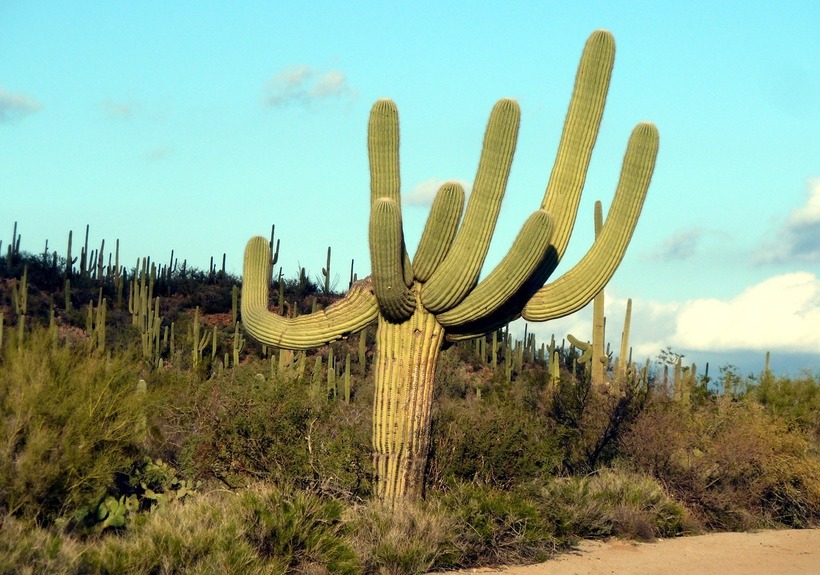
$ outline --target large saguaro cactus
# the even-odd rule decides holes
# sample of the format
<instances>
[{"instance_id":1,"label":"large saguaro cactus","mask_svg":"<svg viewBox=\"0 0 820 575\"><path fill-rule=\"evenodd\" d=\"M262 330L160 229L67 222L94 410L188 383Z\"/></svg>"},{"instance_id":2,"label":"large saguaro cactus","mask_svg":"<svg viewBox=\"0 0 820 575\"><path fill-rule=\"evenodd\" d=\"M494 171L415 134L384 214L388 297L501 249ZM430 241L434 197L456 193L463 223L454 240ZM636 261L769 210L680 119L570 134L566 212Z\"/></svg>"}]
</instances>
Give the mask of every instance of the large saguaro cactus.
<instances>
[{"instance_id":1,"label":"large saguaro cactus","mask_svg":"<svg viewBox=\"0 0 820 575\"><path fill-rule=\"evenodd\" d=\"M589 162L599 127L614 59L614 40L608 32L598 30L586 41L556 159L542 203L526 221L505 258L482 282L477 282L491 240L511 166L519 124L519 106L510 99L499 100L491 112L472 192L462 219L464 191L457 183L443 184L436 197L414 258L410 259L405 249L400 201L398 112L393 102L380 99L371 110L368 132L371 185L370 243L372 276L353 285L344 298L320 312L291 319L268 312L271 251L266 237L251 238L246 249L242 298L242 322L249 334L264 343L289 349L308 349L340 338L377 322L373 443L377 496L388 501L421 495L430 433L432 394L437 358L446 342L478 337L522 315L529 321L543 321L571 314L586 305L609 280L623 257L641 210L657 155L658 137L653 124L638 124L630 138L612 207L592 247L576 266L552 283L544 284L563 257L573 228Z\"/></svg>"}]
</instances>

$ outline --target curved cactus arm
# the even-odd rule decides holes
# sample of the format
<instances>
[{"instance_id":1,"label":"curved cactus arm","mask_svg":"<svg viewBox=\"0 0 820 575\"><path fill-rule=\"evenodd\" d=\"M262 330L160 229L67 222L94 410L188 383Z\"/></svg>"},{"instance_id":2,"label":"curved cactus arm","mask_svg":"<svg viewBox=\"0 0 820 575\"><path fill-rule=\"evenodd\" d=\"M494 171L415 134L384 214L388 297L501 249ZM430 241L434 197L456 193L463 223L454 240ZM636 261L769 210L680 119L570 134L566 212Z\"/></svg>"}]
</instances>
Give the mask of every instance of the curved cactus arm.
<instances>
[{"instance_id":1,"label":"curved cactus arm","mask_svg":"<svg viewBox=\"0 0 820 575\"><path fill-rule=\"evenodd\" d=\"M536 271L550 247L550 238L552 230L552 217L545 210L537 210L526 221L505 257L491 273L477 285L463 301L453 308L437 316L437 320L445 327L468 323L476 323L491 316L513 297Z\"/></svg>"},{"instance_id":2,"label":"curved cactus arm","mask_svg":"<svg viewBox=\"0 0 820 575\"><path fill-rule=\"evenodd\" d=\"M388 99L379 99L371 108L368 126L368 147L371 189L371 209L374 202L381 198L387 198L395 201L400 208L399 130L398 110L394 102ZM403 261L403 273L406 286L411 287L413 280L413 275L409 257L402 243Z\"/></svg>"},{"instance_id":3,"label":"curved cactus arm","mask_svg":"<svg viewBox=\"0 0 820 575\"><path fill-rule=\"evenodd\" d=\"M400 208L394 200L383 197L372 202L369 232L369 241L372 265L372 277L376 295L381 312L389 322L399 323L410 318L415 308L415 297L405 284L404 279L402 226Z\"/></svg>"},{"instance_id":4,"label":"curved cactus arm","mask_svg":"<svg viewBox=\"0 0 820 575\"><path fill-rule=\"evenodd\" d=\"M420 282L426 282L448 253L456 234L463 209L465 198L464 190L460 184L453 182L447 182L440 187L435 198L412 263L415 279Z\"/></svg>"},{"instance_id":5,"label":"curved cactus arm","mask_svg":"<svg viewBox=\"0 0 820 575\"><path fill-rule=\"evenodd\" d=\"M464 341L479 337L503 327L521 317L521 311L525 305L544 284L554 269L552 262L554 258L554 248L549 246L541 262L536 269L513 296L492 313L482 317L477 321L455 325L447 328L446 341L451 342Z\"/></svg>"},{"instance_id":6,"label":"curved cactus arm","mask_svg":"<svg viewBox=\"0 0 820 575\"><path fill-rule=\"evenodd\" d=\"M434 313L445 311L459 303L476 284L489 247L505 190L515 148L520 120L520 111L517 103L509 99L501 99L493 108L485 134L479 166L462 224L457 234L452 247L442 263L424 286L421 296L425 308Z\"/></svg>"},{"instance_id":7,"label":"curved cactus arm","mask_svg":"<svg viewBox=\"0 0 820 575\"><path fill-rule=\"evenodd\" d=\"M567 334L568 341L575 347L582 351L582 354L578 357L577 362L581 364L591 363L592 359L592 344L589 342L583 342L571 334Z\"/></svg>"},{"instance_id":8,"label":"curved cactus arm","mask_svg":"<svg viewBox=\"0 0 820 575\"><path fill-rule=\"evenodd\" d=\"M245 250L241 305L242 320L245 330L257 340L265 344L293 350L306 350L334 341L359 330L376 320L379 312L378 303L368 280L357 281L343 299L318 312L293 318L285 318L268 311L269 282L271 275L271 253L267 238L256 236L249 241Z\"/></svg>"},{"instance_id":9,"label":"curved cactus arm","mask_svg":"<svg viewBox=\"0 0 820 575\"><path fill-rule=\"evenodd\" d=\"M644 202L654 167L658 149L658 131L652 123L641 123L633 130L626 152L618 185L611 209L598 236L590 249L574 267L554 282L543 287L533 296L524 308L522 315L527 321L545 321L562 317L573 313L586 306L603 287L608 283L622 259L633 233Z\"/></svg>"},{"instance_id":10,"label":"curved cactus arm","mask_svg":"<svg viewBox=\"0 0 820 575\"><path fill-rule=\"evenodd\" d=\"M609 32L600 30L593 33L586 42L576 76L575 84L565 121L555 161L541 206L556 217L552 243L556 248L557 263L564 255L574 226L590 160L599 129L614 63L615 49L614 39Z\"/></svg>"}]
</instances>

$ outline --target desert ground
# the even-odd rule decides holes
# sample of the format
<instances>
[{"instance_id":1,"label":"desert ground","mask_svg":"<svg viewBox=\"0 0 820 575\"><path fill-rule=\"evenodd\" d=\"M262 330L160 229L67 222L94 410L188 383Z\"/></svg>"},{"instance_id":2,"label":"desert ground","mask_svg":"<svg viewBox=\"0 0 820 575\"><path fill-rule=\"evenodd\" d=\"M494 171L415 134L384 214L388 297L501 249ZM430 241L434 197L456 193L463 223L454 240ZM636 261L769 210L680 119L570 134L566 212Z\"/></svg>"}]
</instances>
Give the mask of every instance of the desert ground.
<instances>
[{"instance_id":1,"label":"desert ground","mask_svg":"<svg viewBox=\"0 0 820 575\"><path fill-rule=\"evenodd\" d=\"M535 565L473 570L468 573L499 573L506 575L698 575L710 574L731 575L820 575L820 529L801 530L777 530L748 533L725 533L657 540L650 543L639 543L614 539L609 541L583 541L574 552L563 554L548 562Z\"/></svg>"}]
</instances>

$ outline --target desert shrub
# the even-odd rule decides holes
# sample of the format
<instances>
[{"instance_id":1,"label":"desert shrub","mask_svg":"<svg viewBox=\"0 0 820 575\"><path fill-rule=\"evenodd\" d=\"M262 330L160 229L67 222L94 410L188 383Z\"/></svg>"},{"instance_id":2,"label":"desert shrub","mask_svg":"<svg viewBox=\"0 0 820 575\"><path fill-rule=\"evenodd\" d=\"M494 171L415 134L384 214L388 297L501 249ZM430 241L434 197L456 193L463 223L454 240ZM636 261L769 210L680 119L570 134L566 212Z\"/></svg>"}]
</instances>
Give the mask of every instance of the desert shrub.
<instances>
[{"instance_id":1,"label":"desert shrub","mask_svg":"<svg viewBox=\"0 0 820 575\"><path fill-rule=\"evenodd\" d=\"M186 504L176 504L148 515L145 522L119 536L108 536L89 548L82 558L84 572L104 574L187 573L236 573L285 574L285 561L277 557L262 558L248 538L243 516L239 514L234 493L200 497Z\"/></svg>"},{"instance_id":2,"label":"desert shrub","mask_svg":"<svg viewBox=\"0 0 820 575\"><path fill-rule=\"evenodd\" d=\"M457 566L465 567L544 561L566 542L556 536L554 526L532 499L528 498L518 491L503 491L494 487L465 483L456 486L446 493L437 495L444 507L454 518L454 543L457 549Z\"/></svg>"},{"instance_id":3,"label":"desert shrub","mask_svg":"<svg viewBox=\"0 0 820 575\"><path fill-rule=\"evenodd\" d=\"M767 412L783 420L788 424L799 428L810 433L816 444L820 444L820 381L808 374L796 378L780 377L775 377L769 374L764 374L753 392L753 397L764 406Z\"/></svg>"},{"instance_id":4,"label":"desert shrub","mask_svg":"<svg viewBox=\"0 0 820 575\"><path fill-rule=\"evenodd\" d=\"M556 526L556 533L586 538L593 538L614 536L650 540L655 538L676 536L696 528L683 506L671 499L656 480L648 476L617 469L604 469L590 476L558 478L541 487L534 495L546 515L550 517Z\"/></svg>"},{"instance_id":5,"label":"desert shrub","mask_svg":"<svg viewBox=\"0 0 820 575\"><path fill-rule=\"evenodd\" d=\"M176 407L187 409L186 418L179 423L187 428L183 434L188 439L182 446L182 465L196 476L204 478L216 478L233 487L241 486L257 480L272 480L307 476L310 470L305 438L309 423L315 416L306 395L293 385L277 379L267 380L262 374L265 366L257 365L258 370L243 368L228 370L206 381L192 383L189 389L190 397Z\"/></svg>"},{"instance_id":6,"label":"desert shrub","mask_svg":"<svg viewBox=\"0 0 820 575\"><path fill-rule=\"evenodd\" d=\"M365 498L371 494L372 484L372 402L358 397L356 401L349 404L341 401L332 401L324 403L313 427L308 429L310 441L309 450L312 483L324 491L328 491L354 498Z\"/></svg>"},{"instance_id":7,"label":"desert shrub","mask_svg":"<svg viewBox=\"0 0 820 575\"><path fill-rule=\"evenodd\" d=\"M783 525L798 527L805 526L820 517L820 459L812 454L804 434L769 415L754 401L733 401L727 398L702 409L692 410L687 406L668 401L657 401L639 418L622 442L626 456L639 469L654 476L695 514L696 518L711 528L739 530L757 527Z\"/></svg>"},{"instance_id":8,"label":"desert shrub","mask_svg":"<svg viewBox=\"0 0 820 575\"><path fill-rule=\"evenodd\" d=\"M360 571L358 558L346 540L347 527L343 520L344 507L339 501L312 493L286 488L264 486L244 491L239 496L239 512L248 526L249 540L261 556L284 559L288 572L304 573L316 567L327 573L342 575L352 575Z\"/></svg>"},{"instance_id":9,"label":"desert shrub","mask_svg":"<svg viewBox=\"0 0 820 575\"><path fill-rule=\"evenodd\" d=\"M155 425L163 439L159 448L170 459L175 453L186 476L203 480L216 479L232 487L238 487L257 481L289 481L305 486L319 486L360 496L366 495L370 488L370 406L328 400L311 394L308 383L269 375L269 366L262 362L252 362L222 372L205 381L190 376L169 374L162 376L166 380L156 383L167 398Z\"/></svg>"},{"instance_id":10,"label":"desert shrub","mask_svg":"<svg viewBox=\"0 0 820 575\"><path fill-rule=\"evenodd\" d=\"M257 485L237 493L219 492L197 497L187 503L176 503L149 514L145 522L119 536L104 537L83 555L83 568L89 573L226 573L249 574L322 573L352 575L360 571L358 559L345 538L346 527L342 519L343 506L338 502L309 493L281 487Z\"/></svg>"},{"instance_id":11,"label":"desert shrub","mask_svg":"<svg viewBox=\"0 0 820 575\"><path fill-rule=\"evenodd\" d=\"M30 522L16 519L10 516L0 517L0 573L26 575L73 575L82 573L80 558L85 546L69 536L55 533L47 529L39 527Z\"/></svg>"},{"instance_id":12,"label":"desert shrub","mask_svg":"<svg viewBox=\"0 0 820 575\"><path fill-rule=\"evenodd\" d=\"M365 574L376 573L386 575L420 575L435 569L439 570L453 566L457 561L456 548L453 541L455 522L450 513L437 502L404 502L392 507L373 501L359 507L350 513L352 529L350 537L361 558Z\"/></svg>"},{"instance_id":13,"label":"desert shrub","mask_svg":"<svg viewBox=\"0 0 820 575\"><path fill-rule=\"evenodd\" d=\"M459 482L476 482L506 487L527 481L539 475L553 473L559 465L561 456L554 438L536 413L523 409L517 402L499 398L490 398L486 400L443 400L434 419L428 478L430 485L435 488Z\"/></svg>"},{"instance_id":14,"label":"desert shrub","mask_svg":"<svg viewBox=\"0 0 820 575\"><path fill-rule=\"evenodd\" d=\"M552 393L551 401L546 414L550 431L554 434L562 452L562 466L567 474L586 474L611 463L619 454L619 441L630 425L640 414L644 408L648 397L646 389L631 385L624 386L623 392L611 393L605 389L596 389L591 383L589 376L575 378L565 373Z\"/></svg>"},{"instance_id":15,"label":"desert shrub","mask_svg":"<svg viewBox=\"0 0 820 575\"><path fill-rule=\"evenodd\" d=\"M141 426L147 409L147 395L137 392L139 361L128 354L105 357L91 356L84 346L55 345L49 331L38 329L27 335L23 346L5 344L0 373L0 412L3 416L0 432L0 509L14 516L37 519L40 523L48 523L63 513L71 513L84 507L94 508L114 485L115 472L125 472L143 457Z\"/></svg>"}]
</instances>

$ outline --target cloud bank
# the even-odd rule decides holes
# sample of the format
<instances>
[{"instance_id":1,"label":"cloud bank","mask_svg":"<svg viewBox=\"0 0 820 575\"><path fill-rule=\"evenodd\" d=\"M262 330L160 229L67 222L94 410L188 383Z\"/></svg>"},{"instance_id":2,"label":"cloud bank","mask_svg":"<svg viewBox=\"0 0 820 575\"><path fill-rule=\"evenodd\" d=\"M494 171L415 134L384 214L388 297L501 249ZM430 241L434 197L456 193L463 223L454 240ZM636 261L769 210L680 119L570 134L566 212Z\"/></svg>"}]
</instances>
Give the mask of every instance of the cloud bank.
<instances>
[{"instance_id":1,"label":"cloud bank","mask_svg":"<svg viewBox=\"0 0 820 575\"><path fill-rule=\"evenodd\" d=\"M273 107L283 107L291 105L308 106L320 101L335 99L350 99L355 98L356 92L350 85L346 78L344 73L336 70L321 71L305 65L300 65L284 69L277 73L268 83L265 89L264 101L265 105Z\"/></svg>"},{"instance_id":2,"label":"cloud bank","mask_svg":"<svg viewBox=\"0 0 820 575\"><path fill-rule=\"evenodd\" d=\"M34 113L42 109L43 105L31 98L22 94L12 93L0 87L0 123L9 123L20 119L26 116Z\"/></svg>"},{"instance_id":3,"label":"cloud bank","mask_svg":"<svg viewBox=\"0 0 820 575\"><path fill-rule=\"evenodd\" d=\"M773 277L749 287L734 298L728 300L698 299L683 304L677 313L675 331L672 337L673 344L688 349L709 351L726 350L779 350L795 352L820 353L820 278L808 272L796 272Z\"/></svg>"},{"instance_id":4,"label":"cloud bank","mask_svg":"<svg viewBox=\"0 0 820 575\"><path fill-rule=\"evenodd\" d=\"M807 272L795 272L772 277L751 286L730 299L702 298L682 302L633 299L630 342L634 359L655 358L660 350L670 346L678 352L709 352L720 353L777 351L783 354L801 354L820 355L820 276ZM545 342L553 333L559 342L569 333L583 340L591 339L592 323L591 305L578 313L552 322L530 325L529 329ZM607 293L605 306L607 339L617 356L625 314L626 300ZM523 322L517 330L523 332Z\"/></svg>"}]
</instances>

